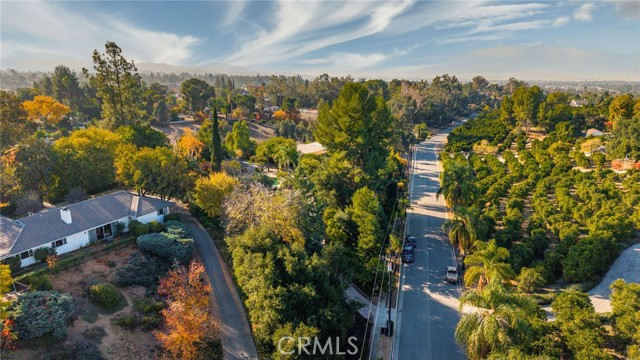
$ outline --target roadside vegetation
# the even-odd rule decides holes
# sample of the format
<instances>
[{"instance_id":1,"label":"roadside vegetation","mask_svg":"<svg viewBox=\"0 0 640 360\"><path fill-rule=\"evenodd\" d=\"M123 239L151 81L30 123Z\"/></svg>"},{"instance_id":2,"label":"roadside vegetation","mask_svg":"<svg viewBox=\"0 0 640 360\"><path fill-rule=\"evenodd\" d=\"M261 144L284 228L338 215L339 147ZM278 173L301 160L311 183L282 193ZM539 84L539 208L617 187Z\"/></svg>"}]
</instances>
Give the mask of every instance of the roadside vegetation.
<instances>
[{"instance_id":1,"label":"roadside vegetation","mask_svg":"<svg viewBox=\"0 0 640 360\"><path fill-rule=\"evenodd\" d=\"M469 289L460 301L463 315L456 332L456 339L466 350L471 359L499 359L503 358L540 359L572 358L577 360L627 358L637 356L639 342L631 337L626 324L631 313L639 314L619 301L622 296L632 298L637 284L626 284L620 280L612 286L612 313L603 323L584 292L597 284L621 250L638 241L640 218L640 160L638 132L632 129L640 123L640 102L629 95L593 96L589 106L569 107L569 94L561 93L544 94L537 86L529 87L523 84L515 89L512 95L503 97L500 108L486 110L451 133L445 152L440 154L443 164L440 193L454 213L443 227L462 257L465 267L464 282ZM556 320L549 322L538 304L550 304ZM584 133L592 128L605 132L605 137L585 137ZM540 290L546 284L556 291ZM484 151L488 145L495 147L496 151Z\"/></svg>"}]
</instances>

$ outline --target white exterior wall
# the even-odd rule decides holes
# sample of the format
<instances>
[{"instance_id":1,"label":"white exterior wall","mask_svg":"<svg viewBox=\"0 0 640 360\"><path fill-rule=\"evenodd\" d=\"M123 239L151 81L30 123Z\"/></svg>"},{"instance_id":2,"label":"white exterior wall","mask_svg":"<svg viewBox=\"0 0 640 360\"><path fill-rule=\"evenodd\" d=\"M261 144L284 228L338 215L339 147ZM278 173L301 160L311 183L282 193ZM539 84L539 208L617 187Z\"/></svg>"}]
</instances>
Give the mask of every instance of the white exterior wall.
<instances>
[{"instance_id":1,"label":"white exterior wall","mask_svg":"<svg viewBox=\"0 0 640 360\"><path fill-rule=\"evenodd\" d=\"M22 259L21 262L21 267L23 267L36 263L35 258L33 256L26 259Z\"/></svg>"},{"instance_id":2,"label":"white exterior wall","mask_svg":"<svg viewBox=\"0 0 640 360\"><path fill-rule=\"evenodd\" d=\"M56 248L56 253L59 255L78 249L89 244L89 238L88 233L89 232L85 231L80 233L72 235L67 237L67 244L60 246ZM50 243L49 246L50 248Z\"/></svg>"},{"instance_id":3,"label":"white exterior wall","mask_svg":"<svg viewBox=\"0 0 640 360\"><path fill-rule=\"evenodd\" d=\"M72 235L66 237L67 241L67 244L60 246L56 248L56 254L60 255L76 250L80 249L81 247L90 245L89 231L94 229L88 229L88 230ZM24 267L36 263L34 256L21 260L21 266ZM126 223L125 231L129 231L128 230L129 217L124 217L116 221ZM35 252L36 249L42 247L51 247L51 242L31 249Z\"/></svg>"},{"instance_id":4,"label":"white exterior wall","mask_svg":"<svg viewBox=\"0 0 640 360\"><path fill-rule=\"evenodd\" d=\"M152 221L156 221L162 223L164 222L164 215L169 213L168 208L165 208L165 210L164 214L160 215L157 214L157 211L152 212L148 214L141 216L136 219L137 220L142 223L148 223Z\"/></svg>"},{"instance_id":5,"label":"white exterior wall","mask_svg":"<svg viewBox=\"0 0 640 360\"><path fill-rule=\"evenodd\" d=\"M90 245L89 231L94 229L87 229L87 230L73 235L67 236L67 244L57 247L55 252L59 255L80 249L81 247ZM169 214L169 208L165 207L163 215L158 215L157 211L154 211L148 214L138 217L137 220L143 223L148 223L152 221L156 221L161 223L164 222L164 215ZM35 258L33 256L21 260L21 266L24 267L36 263ZM130 220L129 217L124 217L117 220L117 222L125 223L125 232L129 232L128 225ZM36 249L42 247L51 247L51 242L31 249L35 252Z\"/></svg>"}]
</instances>

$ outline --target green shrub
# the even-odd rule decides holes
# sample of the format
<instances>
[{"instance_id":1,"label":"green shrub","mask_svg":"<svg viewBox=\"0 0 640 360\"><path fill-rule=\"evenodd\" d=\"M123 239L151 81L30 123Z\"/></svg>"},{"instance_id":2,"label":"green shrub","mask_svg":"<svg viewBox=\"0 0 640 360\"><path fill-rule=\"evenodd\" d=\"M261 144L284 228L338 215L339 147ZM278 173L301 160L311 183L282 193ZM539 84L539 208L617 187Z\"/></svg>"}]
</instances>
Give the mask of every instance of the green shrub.
<instances>
[{"instance_id":1,"label":"green shrub","mask_svg":"<svg viewBox=\"0 0 640 360\"><path fill-rule=\"evenodd\" d=\"M40 247L34 251L34 257L37 262L41 262L45 260L48 255L56 253L55 248L45 247Z\"/></svg>"},{"instance_id":2,"label":"green shrub","mask_svg":"<svg viewBox=\"0 0 640 360\"><path fill-rule=\"evenodd\" d=\"M162 322L162 317L159 315L144 315L142 319L142 325L143 329L148 330L154 329L158 327Z\"/></svg>"},{"instance_id":3,"label":"green shrub","mask_svg":"<svg viewBox=\"0 0 640 360\"><path fill-rule=\"evenodd\" d=\"M140 300L134 300L133 308L137 311L145 315L150 314L159 314L164 307L163 302L147 298L144 298Z\"/></svg>"},{"instance_id":4,"label":"green shrub","mask_svg":"<svg viewBox=\"0 0 640 360\"><path fill-rule=\"evenodd\" d=\"M125 329L132 330L139 326L142 321L141 317L137 314L131 313L124 314L114 317L111 321L116 325L121 327Z\"/></svg>"},{"instance_id":5,"label":"green shrub","mask_svg":"<svg viewBox=\"0 0 640 360\"><path fill-rule=\"evenodd\" d=\"M199 359L222 360L224 354L221 341L217 338L211 337L206 337L196 343L197 355L196 357Z\"/></svg>"},{"instance_id":6,"label":"green shrub","mask_svg":"<svg viewBox=\"0 0 640 360\"><path fill-rule=\"evenodd\" d=\"M48 350L46 355L44 355L43 359L48 360L100 360L104 359L99 349L93 342L83 339L74 339L54 347L50 350Z\"/></svg>"},{"instance_id":7,"label":"green shrub","mask_svg":"<svg viewBox=\"0 0 640 360\"><path fill-rule=\"evenodd\" d=\"M107 335L107 334L103 327L97 326L91 328L84 331L83 333L86 338L92 340L96 342L100 342L100 341L103 337Z\"/></svg>"},{"instance_id":8,"label":"green shrub","mask_svg":"<svg viewBox=\"0 0 640 360\"><path fill-rule=\"evenodd\" d=\"M20 271L21 269L21 261L19 257L20 256L14 256L1 261L4 264L9 265L12 274L14 274Z\"/></svg>"},{"instance_id":9,"label":"green shrub","mask_svg":"<svg viewBox=\"0 0 640 360\"><path fill-rule=\"evenodd\" d=\"M20 340L27 340L41 337L46 334L51 333L55 339L62 339L66 334L67 322L70 318L74 309L72 295L60 293L56 291L35 291L21 294L10 310L10 317L15 321L14 331L19 334Z\"/></svg>"},{"instance_id":10,"label":"green shrub","mask_svg":"<svg viewBox=\"0 0 640 360\"><path fill-rule=\"evenodd\" d=\"M182 238L178 238L178 235L173 233L155 233L153 234L147 234L138 237L137 242L138 247L159 256L172 262L175 260L182 264L187 264L193 258L194 244L193 239ZM178 232L178 227L173 226L172 229Z\"/></svg>"},{"instance_id":11,"label":"green shrub","mask_svg":"<svg viewBox=\"0 0 640 360\"><path fill-rule=\"evenodd\" d=\"M107 310L115 310L125 306L126 304L126 300L119 290L111 283L101 283L94 285L90 286L89 291L89 298L93 303L102 307Z\"/></svg>"},{"instance_id":12,"label":"green shrub","mask_svg":"<svg viewBox=\"0 0 640 360\"><path fill-rule=\"evenodd\" d=\"M167 214L164 216L164 220L165 222L172 221L181 221L181 215L178 213L169 213L171 214Z\"/></svg>"},{"instance_id":13,"label":"green shrub","mask_svg":"<svg viewBox=\"0 0 640 360\"><path fill-rule=\"evenodd\" d=\"M126 265L117 270L114 279L114 284L121 287L135 285L140 285L149 288L157 285L159 277L164 276L170 267L170 263L163 259L147 254L133 253L128 260Z\"/></svg>"},{"instance_id":14,"label":"green shrub","mask_svg":"<svg viewBox=\"0 0 640 360\"><path fill-rule=\"evenodd\" d=\"M149 225L147 224L142 223L136 220L132 220L129 224L129 230L134 236L138 236L146 234L149 232Z\"/></svg>"},{"instance_id":15,"label":"green shrub","mask_svg":"<svg viewBox=\"0 0 640 360\"><path fill-rule=\"evenodd\" d=\"M191 227L179 221L171 220L164 223L164 225L167 233L176 235L183 238L187 238L191 237Z\"/></svg>"},{"instance_id":16,"label":"green shrub","mask_svg":"<svg viewBox=\"0 0 640 360\"><path fill-rule=\"evenodd\" d=\"M118 264L114 261L107 261L106 265L111 268L115 268L117 265Z\"/></svg>"},{"instance_id":17,"label":"green shrub","mask_svg":"<svg viewBox=\"0 0 640 360\"><path fill-rule=\"evenodd\" d=\"M148 223L149 228L149 232L154 233L158 233L163 231L164 229L164 225L156 221L152 221Z\"/></svg>"},{"instance_id":18,"label":"green shrub","mask_svg":"<svg viewBox=\"0 0 640 360\"><path fill-rule=\"evenodd\" d=\"M27 277L27 279L30 285L31 290L41 291L52 290L53 287L48 275L44 273L40 273L38 274L32 274Z\"/></svg>"}]
</instances>

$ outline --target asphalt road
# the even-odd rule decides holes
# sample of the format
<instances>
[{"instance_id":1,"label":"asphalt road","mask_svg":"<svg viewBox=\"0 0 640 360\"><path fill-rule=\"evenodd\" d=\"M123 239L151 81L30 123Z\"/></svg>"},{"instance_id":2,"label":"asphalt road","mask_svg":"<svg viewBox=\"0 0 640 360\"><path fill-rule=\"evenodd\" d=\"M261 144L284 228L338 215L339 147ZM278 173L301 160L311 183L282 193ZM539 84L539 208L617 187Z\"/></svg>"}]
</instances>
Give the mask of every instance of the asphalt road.
<instances>
[{"instance_id":1,"label":"asphalt road","mask_svg":"<svg viewBox=\"0 0 640 360\"><path fill-rule=\"evenodd\" d=\"M467 359L465 355L454 340L454 333L459 317L458 308L459 286L450 284L444 281L445 268L455 264L452 248L440 227L447 219L446 209L443 199L436 200L436 193L439 188L439 172L436 153L444 146L450 128L416 146L414 174L411 184L411 205L413 209L409 211L408 234L416 237L417 245L414 264L404 264L400 287L398 313L396 323L396 333L393 354L393 359L404 360L420 359L418 360Z\"/></svg>"},{"instance_id":2,"label":"asphalt road","mask_svg":"<svg viewBox=\"0 0 640 360\"><path fill-rule=\"evenodd\" d=\"M219 329L225 360L257 360L258 356L254 340L250 328L246 313L232 278L213 240L203 226L189 214L188 209L177 207L182 217L183 221L191 226L196 249L203 264L208 278L212 287L212 305L219 321Z\"/></svg>"}]
</instances>

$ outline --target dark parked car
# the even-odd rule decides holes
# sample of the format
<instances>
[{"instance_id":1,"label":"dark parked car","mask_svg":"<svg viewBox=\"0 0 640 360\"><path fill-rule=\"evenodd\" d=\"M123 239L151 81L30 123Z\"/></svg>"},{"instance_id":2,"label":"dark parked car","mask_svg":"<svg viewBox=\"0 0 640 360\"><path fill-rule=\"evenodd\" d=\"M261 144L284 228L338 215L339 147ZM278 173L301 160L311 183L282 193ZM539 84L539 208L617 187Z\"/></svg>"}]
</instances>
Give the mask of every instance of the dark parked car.
<instances>
[{"instance_id":1,"label":"dark parked car","mask_svg":"<svg viewBox=\"0 0 640 360\"><path fill-rule=\"evenodd\" d=\"M403 251L402 254L402 262L407 263L413 263L414 261L414 252L412 247L406 246Z\"/></svg>"},{"instance_id":2,"label":"dark parked car","mask_svg":"<svg viewBox=\"0 0 640 360\"><path fill-rule=\"evenodd\" d=\"M417 244L416 242L416 238L412 236L406 235L405 238L405 246L412 246L412 248L416 248Z\"/></svg>"}]
</instances>

